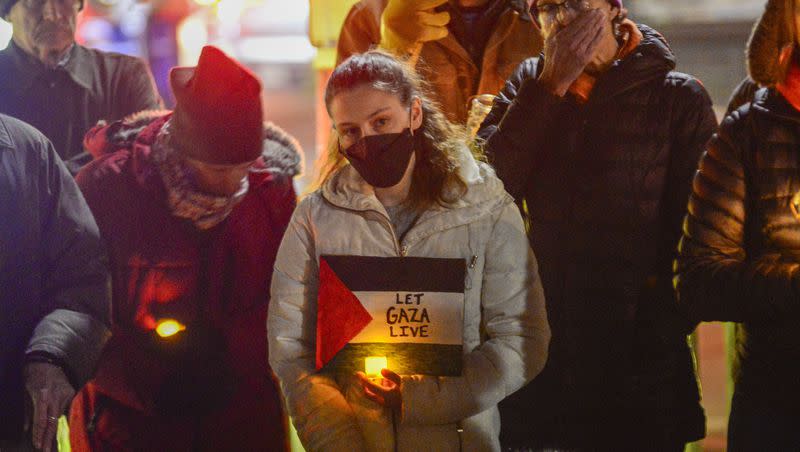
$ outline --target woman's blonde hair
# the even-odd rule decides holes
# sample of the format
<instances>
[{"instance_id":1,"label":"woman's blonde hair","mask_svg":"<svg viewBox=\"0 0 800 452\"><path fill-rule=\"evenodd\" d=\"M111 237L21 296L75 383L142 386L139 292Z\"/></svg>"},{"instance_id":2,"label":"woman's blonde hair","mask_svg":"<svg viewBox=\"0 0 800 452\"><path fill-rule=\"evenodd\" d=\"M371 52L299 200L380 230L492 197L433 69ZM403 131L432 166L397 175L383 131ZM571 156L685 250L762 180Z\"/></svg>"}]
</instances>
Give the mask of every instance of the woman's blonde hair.
<instances>
[{"instance_id":1,"label":"woman's blonde hair","mask_svg":"<svg viewBox=\"0 0 800 452\"><path fill-rule=\"evenodd\" d=\"M436 104L428 97L426 87L419 75L406 63L387 53L374 50L352 56L340 64L333 72L328 82L325 93L325 103L330 117L332 100L339 94L365 85L397 96L403 105L410 108L415 97L420 99L423 112L422 126L414 133L419 135L415 151L416 161L407 205L418 210L422 210L436 203L443 205L454 203L466 193L467 185L458 174L458 155L469 142L468 134L465 128L449 122ZM333 135L328 144L327 158L321 168L318 186L322 185L330 179L336 171L346 165L346 160L339 150L337 139ZM476 146L470 146L475 157L481 159L480 149Z\"/></svg>"}]
</instances>

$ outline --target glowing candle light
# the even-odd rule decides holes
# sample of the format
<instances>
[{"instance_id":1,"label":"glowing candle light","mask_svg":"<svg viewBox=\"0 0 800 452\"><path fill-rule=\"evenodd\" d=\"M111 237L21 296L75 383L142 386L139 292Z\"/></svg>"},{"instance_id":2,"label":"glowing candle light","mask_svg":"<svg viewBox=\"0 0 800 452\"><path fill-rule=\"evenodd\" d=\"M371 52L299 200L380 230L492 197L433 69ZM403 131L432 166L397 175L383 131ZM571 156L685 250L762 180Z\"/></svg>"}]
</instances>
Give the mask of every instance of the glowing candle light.
<instances>
[{"instance_id":1,"label":"glowing candle light","mask_svg":"<svg viewBox=\"0 0 800 452\"><path fill-rule=\"evenodd\" d=\"M185 330L186 328L184 325L175 320L171 319L165 319L159 321L156 327L156 332L160 337L165 338L173 336L178 333Z\"/></svg>"},{"instance_id":2,"label":"glowing candle light","mask_svg":"<svg viewBox=\"0 0 800 452\"><path fill-rule=\"evenodd\" d=\"M373 378L381 376L381 370L388 367L388 362L387 357L379 356L370 356L365 358L365 373L368 377Z\"/></svg>"}]
</instances>

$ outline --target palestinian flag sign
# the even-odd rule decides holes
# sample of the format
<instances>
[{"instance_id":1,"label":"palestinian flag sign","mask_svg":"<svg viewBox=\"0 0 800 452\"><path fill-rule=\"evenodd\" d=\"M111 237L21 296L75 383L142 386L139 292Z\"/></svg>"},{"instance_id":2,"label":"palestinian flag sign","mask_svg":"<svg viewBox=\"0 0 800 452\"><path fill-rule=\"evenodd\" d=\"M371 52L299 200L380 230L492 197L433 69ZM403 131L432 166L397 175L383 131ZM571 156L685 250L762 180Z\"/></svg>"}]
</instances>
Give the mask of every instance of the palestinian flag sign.
<instances>
[{"instance_id":1,"label":"palestinian flag sign","mask_svg":"<svg viewBox=\"0 0 800 452\"><path fill-rule=\"evenodd\" d=\"M387 357L387 368L401 374L422 374L440 376L460 376L462 369L463 321L464 313L466 261L461 259L402 257L338 256L324 255L320 257L320 279L317 304L316 370L350 373L365 370L365 359L369 356Z\"/></svg>"}]
</instances>

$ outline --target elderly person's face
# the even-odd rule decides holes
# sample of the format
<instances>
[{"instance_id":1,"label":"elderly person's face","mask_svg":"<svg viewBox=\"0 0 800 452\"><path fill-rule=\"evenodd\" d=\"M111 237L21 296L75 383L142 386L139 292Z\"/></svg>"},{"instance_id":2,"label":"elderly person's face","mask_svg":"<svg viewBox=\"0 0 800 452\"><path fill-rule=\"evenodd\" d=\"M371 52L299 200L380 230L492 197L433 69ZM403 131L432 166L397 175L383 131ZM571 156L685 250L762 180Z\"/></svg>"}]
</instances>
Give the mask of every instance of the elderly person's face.
<instances>
[{"instance_id":1,"label":"elderly person's face","mask_svg":"<svg viewBox=\"0 0 800 452\"><path fill-rule=\"evenodd\" d=\"M6 18L13 26L13 41L27 53L35 57L48 67L54 67L63 56L65 51L73 44L77 17L80 6L79 0L18 0L9 12Z\"/></svg>"},{"instance_id":2,"label":"elderly person's face","mask_svg":"<svg viewBox=\"0 0 800 452\"><path fill-rule=\"evenodd\" d=\"M220 196L231 196L235 194L240 190L243 179L246 178L255 161L238 164L229 165L219 164L212 164L186 157L185 161L192 170L195 177L195 181L200 189L204 192Z\"/></svg>"}]
</instances>

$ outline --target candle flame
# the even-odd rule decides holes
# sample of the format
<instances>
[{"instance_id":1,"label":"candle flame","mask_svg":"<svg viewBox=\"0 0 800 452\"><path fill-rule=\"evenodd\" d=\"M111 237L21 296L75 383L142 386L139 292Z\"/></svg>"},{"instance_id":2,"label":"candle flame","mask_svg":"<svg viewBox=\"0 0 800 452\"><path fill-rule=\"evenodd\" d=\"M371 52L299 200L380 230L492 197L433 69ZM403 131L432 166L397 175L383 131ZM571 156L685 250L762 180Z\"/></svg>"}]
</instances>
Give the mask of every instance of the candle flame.
<instances>
[{"instance_id":1,"label":"candle flame","mask_svg":"<svg viewBox=\"0 0 800 452\"><path fill-rule=\"evenodd\" d=\"M388 367L388 362L387 357L381 356L370 356L365 358L365 372L368 377L381 377L381 370Z\"/></svg>"},{"instance_id":2,"label":"candle flame","mask_svg":"<svg viewBox=\"0 0 800 452\"><path fill-rule=\"evenodd\" d=\"M175 320L171 319L165 319L159 321L156 327L156 332L159 336L163 338L167 338L173 336L178 333L185 330L186 328L184 325Z\"/></svg>"}]
</instances>

